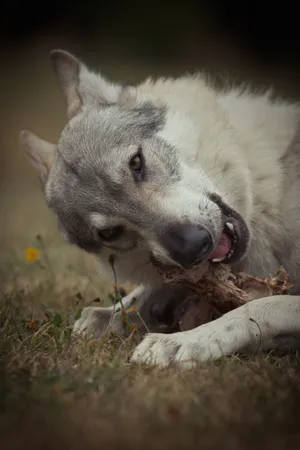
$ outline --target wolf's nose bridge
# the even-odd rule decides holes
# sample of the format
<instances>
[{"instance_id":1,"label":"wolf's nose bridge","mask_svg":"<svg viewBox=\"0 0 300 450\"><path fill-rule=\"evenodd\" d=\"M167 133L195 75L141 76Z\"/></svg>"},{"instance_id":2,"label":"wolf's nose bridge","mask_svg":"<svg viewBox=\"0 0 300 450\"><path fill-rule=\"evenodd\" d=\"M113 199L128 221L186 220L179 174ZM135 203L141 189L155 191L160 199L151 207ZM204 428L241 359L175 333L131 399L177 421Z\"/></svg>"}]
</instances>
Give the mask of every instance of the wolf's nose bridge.
<instances>
[{"instance_id":1,"label":"wolf's nose bridge","mask_svg":"<svg viewBox=\"0 0 300 450\"><path fill-rule=\"evenodd\" d=\"M172 225L166 228L160 237L160 242L168 252L172 259L182 265L183 267L188 268L206 259L213 250L213 239L211 233L204 227L200 225L188 224L182 223L184 224L178 224Z\"/></svg>"}]
</instances>

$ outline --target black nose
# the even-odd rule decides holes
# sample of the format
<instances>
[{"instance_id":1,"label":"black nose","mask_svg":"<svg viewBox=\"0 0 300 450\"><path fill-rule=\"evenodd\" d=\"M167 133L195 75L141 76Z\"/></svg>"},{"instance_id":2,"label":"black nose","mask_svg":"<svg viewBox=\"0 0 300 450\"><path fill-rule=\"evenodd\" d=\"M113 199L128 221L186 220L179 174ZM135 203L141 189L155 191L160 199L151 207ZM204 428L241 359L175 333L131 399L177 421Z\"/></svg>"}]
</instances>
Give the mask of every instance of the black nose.
<instances>
[{"instance_id":1,"label":"black nose","mask_svg":"<svg viewBox=\"0 0 300 450\"><path fill-rule=\"evenodd\" d=\"M161 237L161 243L168 252L171 258L185 268L189 268L205 260L212 251L214 246L212 237L208 230L200 226L188 224L179 224L167 228Z\"/></svg>"}]
</instances>

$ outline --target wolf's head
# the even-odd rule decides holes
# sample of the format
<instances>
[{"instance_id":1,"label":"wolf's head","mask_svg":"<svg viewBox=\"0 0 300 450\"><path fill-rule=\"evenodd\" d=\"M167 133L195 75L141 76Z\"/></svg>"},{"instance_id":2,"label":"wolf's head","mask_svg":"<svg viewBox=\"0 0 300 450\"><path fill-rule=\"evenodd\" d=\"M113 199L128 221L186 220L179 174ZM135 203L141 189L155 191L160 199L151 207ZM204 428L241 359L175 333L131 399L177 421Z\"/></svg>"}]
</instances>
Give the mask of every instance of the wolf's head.
<instances>
[{"instance_id":1,"label":"wolf's head","mask_svg":"<svg viewBox=\"0 0 300 450\"><path fill-rule=\"evenodd\" d=\"M67 240L87 251L97 254L106 246L117 253L143 248L150 259L164 264L190 267L208 259L233 263L241 259L247 250L249 235L247 224L251 194L249 190L249 173L243 162L237 137L231 127L214 91L200 78L184 77L177 80L149 80L137 87L109 83L101 76L92 72L73 56L63 51L56 50L51 53L52 63L66 100L69 121L61 134L57 147L44 141L27 131L21 132L21 142L37 169L43 184L47 202L57 216L60 230Z\"/></svg>"}]
</instances>

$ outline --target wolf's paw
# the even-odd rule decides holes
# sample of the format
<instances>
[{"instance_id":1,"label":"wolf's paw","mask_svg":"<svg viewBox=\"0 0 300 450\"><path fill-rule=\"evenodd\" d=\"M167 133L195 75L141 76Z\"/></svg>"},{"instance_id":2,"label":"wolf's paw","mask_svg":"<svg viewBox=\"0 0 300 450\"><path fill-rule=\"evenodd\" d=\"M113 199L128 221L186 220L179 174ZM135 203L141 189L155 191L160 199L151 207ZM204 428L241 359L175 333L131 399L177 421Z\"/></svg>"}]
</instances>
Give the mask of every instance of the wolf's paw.
<instances>
[{"instance_id":1,"label":"wolf's paw","mask_svg":"<svg viewBox=\"0 0 300 450\"><path fill-rule=\"evenodd\" d=\"M130 361L137 363L143 363L151 365L165 366L176 365L184 367L191 367L200 362L204 362L217 359L228 353L222 347L222 345L210 331L205 325L194 330L165 335L153 333L148 334L136 348Z\"/></svg>"},{"instance_id":2,"label":"wolf's paw","mask_svg":"<svg viewBox=\"0 0 300 450\"><path fill-rule=\"evenodd\" d=\"M91 307L87 307L83 309L83 310L80 318L74 323L73 330L73 335L82 335L89 336L93 337L97 339L104 335L107 329L112 316L112 308Z\"/></svg>"}]
</instances>

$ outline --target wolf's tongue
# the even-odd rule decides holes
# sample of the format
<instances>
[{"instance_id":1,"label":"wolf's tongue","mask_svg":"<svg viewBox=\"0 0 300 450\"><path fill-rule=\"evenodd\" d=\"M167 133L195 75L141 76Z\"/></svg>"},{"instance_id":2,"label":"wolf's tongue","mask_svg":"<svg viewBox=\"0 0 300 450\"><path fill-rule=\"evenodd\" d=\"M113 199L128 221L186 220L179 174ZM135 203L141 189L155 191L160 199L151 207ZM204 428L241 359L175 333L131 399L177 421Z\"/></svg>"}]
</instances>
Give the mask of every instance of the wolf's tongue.
<instances>
[{"instance_id":1,"label":"wolf's tongue","mask_svg":"<svg viewBox=\"0 0 300 450\"><path fill-rule=\"evenodd\" d=\"M215 249L210 255L208 259L211 260L217 258L222 258L226 256L230 251L232 246L232 242L230 237L226 233L222 233L218 245Z\"/></svg>"}]
</instances>

